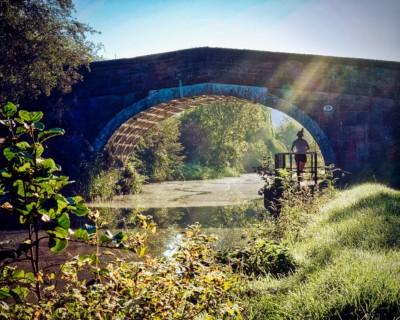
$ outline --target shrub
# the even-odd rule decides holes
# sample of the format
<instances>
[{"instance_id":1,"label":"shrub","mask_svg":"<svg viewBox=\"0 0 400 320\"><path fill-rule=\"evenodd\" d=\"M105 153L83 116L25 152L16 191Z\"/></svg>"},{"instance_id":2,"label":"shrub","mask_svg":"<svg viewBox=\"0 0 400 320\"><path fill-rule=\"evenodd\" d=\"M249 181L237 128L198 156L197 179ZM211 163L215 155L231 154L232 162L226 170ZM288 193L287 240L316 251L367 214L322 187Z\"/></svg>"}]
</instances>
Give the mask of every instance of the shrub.
<instances>
[{"instance_id":1,"label":"shrub","mask_svg":"<svg viewBox=\"0 0 400 320\"><path fill-rule=\"evenodd\" d=\"M144 256L146 249L146 233L134 233L130 239L122 232L113 234L108 230L100 236L99 231L104 222L97 211L92 212L84 205L81 197L65 198L59 191L70 182L67 177L54 175L60 169L52 159L43 158L43 141L64 132L60 129L44 130L44 126L40 121L44 114L37 112L17 111L17 107L9 102L0 112L5 119L0 122L10 130L11 137L7 138L2 145L6 164L0 175L1 208L18 214L22 225L27 226L28 238L16 249L0 253L1 257L12 260L23 255L27 257L32 267L32 273L2 264L0 274L0 317L23 319L172 319L192 319L203 315L206 319L227 318L241 319L240 307L230 300L238 287L238 279L228 268L216 264L214 247L215 237L203 235L198 224L189 228L170 259L154 259ZM68 241L74 235L76 241L82 241L95 247L95 252L75 257L61 266L60 277L54 273L46 272L40 261L42 247L38 244L47 239L52 251L59 252L67 247ZM115 258L111 251L100 252L100 247L126 249L136 253L141 260L128 262ZM70 229L69 214L88 217L91 222L74 231ZM148 217L137 215L136 223L147 231L155 231L155 225ZM38 302L25 299L33 286ZM64 285L60 290L56 287L60 282ZM42 237L41 229L47 234Z\"/></svg>"},{"instance_id":2,"label":"shrub","mask_svg":"<svg viewBox=\"0 0 400 320\"><path fill-rule=\"evenodd\" d=\"M148 257L141 262L128 262L117 259L95 266L96 258L92 255L82 255L73 259L64 265L61 270L63 279L68 283L65 291L50 291L48 300L35 305L31 304L17 305L7 305L7 310L0 311L0 316L13 314L18 315L18 319L31 319L33 313L44 318L69 319L196 319L201 316L205 319L241 319L241 308L230 300L238 289L238 278L229 272L229 268L223 267L215 263L215 252L213 248L216 238L202 234L199 225L188 227L186 234L178 244L173 255L170 259L152 259ZM88 268L101 275L100 281L89 282L81 277L81 273ZM103 256L111 253L104 252Z\"/></svg>"},{"instance_id":3,"label":"shrub","mask_svg":"<svg viewBox=\"0 0 400 320\"><path fill-rule=\"evenodd\" d=\"M218 256L218 262L230 265L234 271L251 276L265 276L269 274L276 276L282 276L294 271L296 267L293 257L285 244L280 244L270 240L266 240L262 234L263 233L257 232L251 239L244 248L236 248L221 252Z\"/></svg>"},{"instance_id":4,"label":"shrub","mask_svg":"<svg viewBox=\"0 0 400 320\"><path fill-rule=\"evenodd\" d=\"M31 284L35 287L35 294L39 300L42 295L41 285L43 282L43 273L41 269L39 248L42 241L47 240L50 250L58 253L67 247L70 234L70 223L69 214L84 216L89 213L89 209L84 205L81 197L64 197L60 192L62 188L71 183L68 177L55 175L61 169L52 159L43 157L45 141L55 136L64 134L63 130L58 128L46 130L44 124L40 121L43 116L43 112L30 112L23 110L18 111L17 106L10 102L0 109L0 114L3 118L0 123L9 130L9 135L2 144L4 159L4 166L0 173L0 205L2 209L19 216L19 222L27 228L27 238L17 249L13 250L14 258L24 256L31 262L32 272L26 273L24 271L11 268L2 269L2 282L6 284L0 289L0 298L14 298L17 302L22 300L28 295ZM39 229L45 230L46 236L39 235Z\"/></svg>"},{"instance_id":5,"label":"shrub","mask_svg":"<svg viewBox=\"0 0 400 320\"><path fill-rule=\"evenodd\" d=\"M185 179L190 180L198 180L209 179L211 176L211 169L202 165L198 163L185 163L182 169L182 174Z\"/></svg>"},{"instance_id":6,"label":"shrub","mask_svg":"<svg viewBox=\"0 0 400 320\"><path fill-rule=\"evenodd\" d=\"M147 177L139 173L136 166L140 165L140 160L135 158L131 155L128 162L126 162L125 167L117 183L118 187L118 193L123 194L133 194L138 193L141 191L143 184L147 181Z\"/></svg>"}]
</instances>

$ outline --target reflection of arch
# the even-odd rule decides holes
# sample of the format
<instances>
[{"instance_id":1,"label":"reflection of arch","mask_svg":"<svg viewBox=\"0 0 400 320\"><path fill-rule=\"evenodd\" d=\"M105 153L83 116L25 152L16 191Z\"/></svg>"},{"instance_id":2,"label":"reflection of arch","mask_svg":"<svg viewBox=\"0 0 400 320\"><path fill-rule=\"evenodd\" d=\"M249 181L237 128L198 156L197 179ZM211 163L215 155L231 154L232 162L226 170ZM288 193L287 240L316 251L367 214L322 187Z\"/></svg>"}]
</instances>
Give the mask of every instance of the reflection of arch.
<instances>
[{"instance_id":1,"label":"reflection of arch","mask_svg":"<svg viewBox=\"0 0 400 320\"><path fill-rule=\"evenodd\" d=\"M276 96L269 94L268 88L214 83L204 83L195 85L150 91L147 97L127 107L114 116L108 124L102 130L94 143L94 149L98 152L105 150L123 162L136 144L141 135L157 123L173 115L188 109L213 102L228 101L256 102L268 107L273 108L286 114L298 122L309 131L319 146L326 164L331 164L335 162L335 155L327 137L315 121L299 108Z\"/></svg>"}]
</instances>

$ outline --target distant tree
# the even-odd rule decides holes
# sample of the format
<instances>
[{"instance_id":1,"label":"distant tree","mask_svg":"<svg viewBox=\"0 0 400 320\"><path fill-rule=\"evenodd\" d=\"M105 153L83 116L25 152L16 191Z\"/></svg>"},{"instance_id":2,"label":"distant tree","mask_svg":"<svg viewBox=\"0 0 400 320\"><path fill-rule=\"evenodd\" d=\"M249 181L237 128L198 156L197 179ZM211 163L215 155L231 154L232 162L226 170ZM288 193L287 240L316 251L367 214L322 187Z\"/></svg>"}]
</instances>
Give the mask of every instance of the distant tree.
<instances>
[{"instance_id":1,"label":"distant tree","mask_svg":"<svg viewBox=\"0 0 400 320\"><path fill-rule=\"evenodd\" d=\"M294 140L297 139L297 132L301 130L302 127L301 124L294 120L290 117L284 117L279 127L277 128L276 133L276 137L281 141L285 148L285 152L290 152L291 147ZM308 139L309 135L307 131L304 138L305 140L310 141Z\"/></svg>"},{"instance_id":2,"label":"distant tree","mask_svg":"<svg viewBox=\"0 0 400 320\"><path fill-rule=\"evenodd\" d=\"M243 157L242 162L244 168L246 172L253 172L254 168L262 164L265 157L272 157L276 153L285 151L284 145L277 139L274 127L273 128L272 122L271 109L259 106L262 108L263 121L257 125L260 127L253 133L248 135L246 139L248 142L248 149Z\"/></svg>"},{"instance_id":3,"label":"distant tree","mask_svg":"<svg viewBox=\"0 0 400 320\"><path fill-rule=\"evenodd\" d=\"M257 165L257 161L254 162L250 161L255 159L259 161L269 152L274 151L267 149L277 143L269 141L274 139L270 114L265 108L258 104L228 103L215 103L186 112L181 118L182 124L182 130L181 141L184 146L188 161L201 163L203 165L215 168L219 170L229 167L242 171L244 166L246 170L253 164Z\"/></svg>"},{"instance_id":4,"label":"distant tree","mask_svg":"<svg viewBox=\"0 0 400 320\"><path fill-rule=\"evenodd\" d=\"M23 101L27 102L42 94L49 95L53 89L58 89L62 92L67 92L71 90L71 85L82 79L78 71L82 65L86 65L94 59L99 46L86 40L86 33L96 33L92 28L77 21L72 15L74 8L72 0L0 0L0 106L7 101L13 101L17 103Z\"/></svg>"},{"instance_id":5,"label":"distant tree","mask_svg":"<svg viewBox=\"0 0 400 320\"><path fill-rule=\"evenodd\" d=\"M206 128L202 124L202 112L199 112L201 107L199 108L190 110L185 112L181 114L180 118L181 124L181 132L180 141L184 147L185 161L191 163L199 163L206 164L208 157L208 151L210 143L207 139L207 135Z\"/></svg>"},{"instance_id":6,"label":"distant tree","mask_svg":"<svg viewBox=\"0 0 400 320\"><path fill-rule=\"evenodd\" d=\"M155 128L145 134L138 146L135 150L132 158L141 163L138 169L139 173L148 177L150 181L160 181L171 180L179 178L180 170L183 165L184 156L182 154L183 147L179 141L180 131L180 122L176 117L171 117L158 124Z\"/></svg>"}]
</instances>

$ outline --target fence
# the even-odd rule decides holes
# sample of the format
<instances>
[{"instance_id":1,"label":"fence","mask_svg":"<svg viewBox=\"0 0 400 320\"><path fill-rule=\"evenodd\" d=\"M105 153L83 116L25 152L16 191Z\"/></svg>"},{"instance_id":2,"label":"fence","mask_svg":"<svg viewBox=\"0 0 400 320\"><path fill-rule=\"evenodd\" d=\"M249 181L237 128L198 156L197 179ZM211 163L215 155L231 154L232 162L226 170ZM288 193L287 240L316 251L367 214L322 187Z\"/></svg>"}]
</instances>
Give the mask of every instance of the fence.
<instances>
[{"instance_id":1,"label":"fence","mask_svg":"<svg viewBox=\"0 0 400 320\"><path fill-rule=\"evenodd\" d=\"M296 163L294 158L295 154L290 152L291 153L279 153L275 154L275 170L281 169L285 169L291 172L296 172L298 175L297 170ZM306 152L307 161L303 171L305 173L310 173L316 185L318 180L318 176L317 169L318 169L317 162L317 152Z\"/></svg>"}]
</instances>

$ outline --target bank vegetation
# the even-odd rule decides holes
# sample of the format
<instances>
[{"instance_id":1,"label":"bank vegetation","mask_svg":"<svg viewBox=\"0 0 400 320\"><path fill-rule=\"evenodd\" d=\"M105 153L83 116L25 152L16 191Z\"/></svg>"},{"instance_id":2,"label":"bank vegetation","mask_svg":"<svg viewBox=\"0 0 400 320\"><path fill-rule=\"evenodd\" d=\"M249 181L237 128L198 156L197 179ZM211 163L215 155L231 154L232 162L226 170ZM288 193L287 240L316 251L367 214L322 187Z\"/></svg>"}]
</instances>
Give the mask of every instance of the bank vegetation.
<instances>
[{"instance_id":1,"label":"bank vegetation","mask_svg":"<svg viewBox=\"0 0 400 320\"><path fill-rule=\"evenodd\" d=\"M365 184L341 191L334 189L336 178L328 168L321 188L303 187L283 173L271 178L284 180L278 215L261 214L243 235L248 243L221 251L216 250L217 237L203 233L199 224L188 226L170 257L153 257L147 254L147 236L158 231L151 217L138 214L130 220L131 230L127 232L112 232L107 229L107 220L96 211L90 210L79 196L65 197L62 193L62 188L71 183L67 177L57 175L59 168L52 159L43 157L44 143L53 137L64 134L62 129L46 129L41 121L44 113L19 110L13 103L7 103L0 111L2 125L9 129L10 135L3 144L4 165L0 176L1 204L2 214L15 215L26 232L26 238L18 244L5 240L0 243L0 317L6 319L248 319L397 319L400 315L399 247L400 243L400 192L378 184ZM69 245L78 242L88 247L85 253L67 257L58 266L50 264L46 250L56 255L68 251ZM73 216L82 224L73 230L71 223ZM119 252L125 252L136 259L125 259Z\"/></svg>"}]
</instances>

